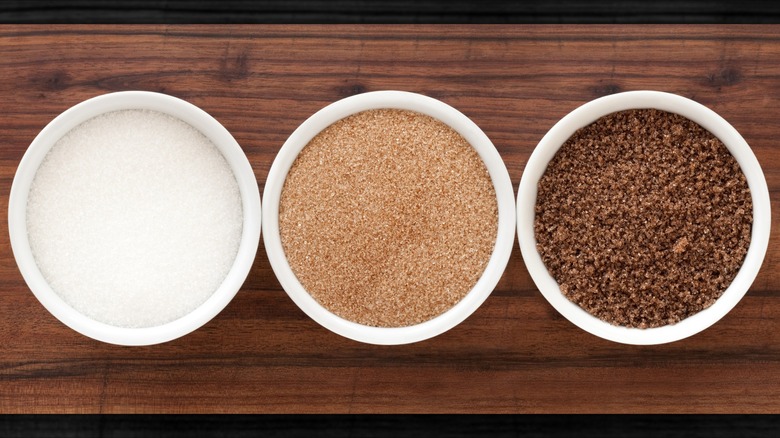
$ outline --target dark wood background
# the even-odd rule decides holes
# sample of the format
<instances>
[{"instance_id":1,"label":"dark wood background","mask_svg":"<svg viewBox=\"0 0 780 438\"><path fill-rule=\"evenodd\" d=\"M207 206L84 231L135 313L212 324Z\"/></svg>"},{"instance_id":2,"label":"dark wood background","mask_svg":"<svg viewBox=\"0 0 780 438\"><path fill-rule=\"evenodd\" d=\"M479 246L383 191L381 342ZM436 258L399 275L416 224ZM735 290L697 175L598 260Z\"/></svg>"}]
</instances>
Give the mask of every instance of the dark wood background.
<instances>
[{"instance_id":1,"label":"dark wood background","mask_svg":"<svg viewBox=\"0 0 780 438\"><path fill-rule=\"evenodd\" d=\"M147 347L120 347L96 342L67 328L46 311L27 288L14 263L4 219L0 229L0 412L161 413L466 413L650 412L655 413L780 413L780 286L776 222L763 268L743 301L716 325L688 339L667 345L639 347L612 343L583 332L556 313L533 285L516 247L499 286L481 308L459 326L434 339L410 345L388 347L360 344L330 333L302 313L279 287L262 248L243 288L225 311L196 332L166 344ZM253 165L261 191L273 158L287 137L307 117L330 102L360 92L385 89L409 90L435 97L461 110L483 129L502 154L516 188L533 147L556 121L579 105L600 96L625 90L652 89L682 94L714 109L742 133L762 164L769 186L776 220L780 192L780 26L617 26L501 26L87 25L8 25L0 27L0 215L7 217L8 192L19 160L38 131L60 112L85 99L106 92L137 89L163 92L188 100L213 115L234 135Z\"/></svg>"},{"instance_id":2,"label":"dark wood background","mask_svg":"<svg viewBox=\"0 0 780 438\"><path fill-rule=\"evenodd\" d=\"M780 23L780 4L775 0L558 0L532 1L500 0L397 0L389 1L367 0L126 0L1 0L0 5L0 23L57 23L194 24L282 23L286 24L423 23L555 24L568 23L700 23Z\"/></svg>"},{"instance_id":3,"label":"dark wood background","mask_svg":"<svg viewBox=\"0 0 780 438\"><path fill-rule=\"evenodd\" d=\"M388 1L366 0L125 0L1 0L0 5L0 23L57 23L192 24L283 23L287 24L336 23L342 24L365 23L488 23L492 24L525 23L551 24L572 23L777 23L780 19L780 5L774 0L558 0L532 1L494 0L400 0Z\"/></svg>"}]
</instances>

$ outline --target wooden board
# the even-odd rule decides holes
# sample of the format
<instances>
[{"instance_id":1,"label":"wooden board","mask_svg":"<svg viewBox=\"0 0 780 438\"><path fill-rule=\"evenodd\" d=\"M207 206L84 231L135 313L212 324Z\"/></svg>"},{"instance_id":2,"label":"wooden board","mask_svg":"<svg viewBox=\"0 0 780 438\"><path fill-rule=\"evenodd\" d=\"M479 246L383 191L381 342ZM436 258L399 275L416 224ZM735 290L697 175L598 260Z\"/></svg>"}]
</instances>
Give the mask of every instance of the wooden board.
<instances>
[{"instance_id":1,"label":"wooden board","mask_svg":"<svg viewBox=\"0 0 780 438\"><path fill-rule=\"evenodd\" d=\"M780 412L780 281L776 222L763 268L745 298L717 324L692 338L666 345L639 347L606 342L579 329L558 314L535 289L516 246L506 271L492 296L466 321L438 338L410 345L389 347L365 345L332 334L304 315L280 288L262 248L243 288L223 313L192 334L163 345L131 348L98 343L73 331L52 317L32 295L18 272L9 243L6 221L0 227L0 412L322 413L533 412ZM516 189L532 148L555 122L577 106L600 96L624 90L649 89L673 92L696 100L721 114L746 138L764 169L777 219L780 189L780 26L252 26L112 26L0 26L0 210L6 218L8 194L17 164L34 136L56 115L84 99L107 92L138 89L167 93L187 100L209 112L231 132L248 155L261 189L276 153L292 131L311 114L332 101L364 91L396 88L436 97L464 112L486 132L503 156Z\"/></svg>"}]
</instances>

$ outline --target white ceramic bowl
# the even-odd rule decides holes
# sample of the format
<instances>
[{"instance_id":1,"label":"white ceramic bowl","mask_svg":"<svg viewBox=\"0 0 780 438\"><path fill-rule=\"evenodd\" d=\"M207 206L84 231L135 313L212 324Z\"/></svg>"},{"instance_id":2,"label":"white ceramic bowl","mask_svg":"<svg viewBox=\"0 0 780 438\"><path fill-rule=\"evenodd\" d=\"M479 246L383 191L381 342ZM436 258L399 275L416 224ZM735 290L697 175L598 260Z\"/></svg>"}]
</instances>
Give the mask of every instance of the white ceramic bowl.
<instances>
[{"instance_id":1,"label":"white ceramic bowl","mask_svg":"<svg viewBox=\"0 0 780 438\"><path fill-rule=\"evenodd\" d=\"M490 294L504 271L513 245L515 228L515 207L512 183L502 159L492 143L476 124L454 108L438 100L418 94L399 91L376 91L352 96L328 105L310 117L296 129L282 147L269 172L264 191L263 232L266 251L272 267L281 284L290 297L307 315L326 328L338 334L361 342L386 345L411 343L427 339L443 333L460 323L476 310ZM382 328L358 324L339 317L322 306L306 291L293 272L286 258L280 239L278 217L281 192L289 169L300 152L316 134L337 121L350 115L367 110L381 108L407 109L431 116L447 124L463 136L475 149L487 167L497 195L498 215L497 241L485 271L471 291L459 302L445 313L423 323L406 327Z\"/></svg>"},{"instance_id":2,"label":"white ceramic bowl","mask_svg":"<svg viewBox=\"0 0 780 438\"><path fill-rule=\"evenodd\" d=\"M199 108L183 100L164 94L140 91L124 91L97 96L75 105L52 120L36 137L21 160L14 179L9 198L9 233L15 259L28 286L45 308L66 325L87 336L104 342L122 345L149 345L168 341L180 337L197 329L214 317L230 302L242 285L254 261L261 231L261 211L259 191L253 170L241 148L228 131L215 119ZM223 283L205 302L190 313L178 319L160 326L144 328L122 328L96 321L76 311L58 296L47 283L37 266L31 251L26 228L26 206L30 187L38 168L51 147L66 133L83 122L103 113L128 109L148 109L166 113L183 121L196 128L213 142L225 157L237 181L242 201L243 215L243 230L237 256Z\"/></svg>"},{"instance_id":3,"label":"white ceramic bowl","mask_svg":"<svg viewBox=\"0 0 780 438\"><path fill-rule=\"evenodd\" d=\"M767 249L770 232L771 215L768 189L761 167L749 146L737 131L719 115L701 104L678 95L654 91L632 91L606 96L584 104L567 115L551 128L538 144L527 163L519 187L517 204L518 212L518 238L523 258L534 281L543 295L557 311L577 326L599 337L620 343L644 345L673 342L693 335L714 324L734 307L745 294L757 275ZM753 207L753 220L751 241L744 263L732 283L718 300L710 307L675 324L656 328L644 329L621 327L610 324L591 315L565 297L560 291L559 286L547 270L536 248L534 225L537 186L549 162L564 142L579 129L590 124L603 116L620 110L654 108L681 115L697 123L720 139L738 162L747 180L751 192Z\"/></svg>"}]
</instances>

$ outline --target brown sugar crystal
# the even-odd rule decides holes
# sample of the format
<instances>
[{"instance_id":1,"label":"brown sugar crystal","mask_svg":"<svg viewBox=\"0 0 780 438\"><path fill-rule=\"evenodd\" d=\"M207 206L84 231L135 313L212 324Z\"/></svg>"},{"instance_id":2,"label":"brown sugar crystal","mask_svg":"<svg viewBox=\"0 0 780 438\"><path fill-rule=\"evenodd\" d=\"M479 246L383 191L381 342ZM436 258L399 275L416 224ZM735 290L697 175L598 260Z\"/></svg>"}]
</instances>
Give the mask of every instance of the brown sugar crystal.
<instances>
[{"instance_id":1,"label":"brown sugar crystal","mask_svg":"<svg viewBox=\"0 0 780 438\"><path fill-rule=\"evenodd\" d=\"M406 110L378 109L361 112L338 121L314 137L298 156L289 171L281 194L279 221L282 245L291 268L308 293L328 310L350 321L378 327L403 327L427 321L450 309L471 290L487 266L497 236L497 199L487 169L476 152L464 138L445 124L429 116Z\"/></svg>"},{"instance_id":2,"label":"brown sugar crystal","mask_svg":"<svg viewBox=\"0 0 780 438\"><path fill-rule=\"evenodd\" d=\"M631 327L650 328L675 323L712 305L734 279L745 257L750 241L752 221L752 202L746 179L738 164L720 140L697 124L679 115L653 109L639 109L610 114L579 130L563 145L551 161L538 185L535 225L537 247L547 268L567 297L591 314L612 324Z\"/></svg>"}]
</instances>

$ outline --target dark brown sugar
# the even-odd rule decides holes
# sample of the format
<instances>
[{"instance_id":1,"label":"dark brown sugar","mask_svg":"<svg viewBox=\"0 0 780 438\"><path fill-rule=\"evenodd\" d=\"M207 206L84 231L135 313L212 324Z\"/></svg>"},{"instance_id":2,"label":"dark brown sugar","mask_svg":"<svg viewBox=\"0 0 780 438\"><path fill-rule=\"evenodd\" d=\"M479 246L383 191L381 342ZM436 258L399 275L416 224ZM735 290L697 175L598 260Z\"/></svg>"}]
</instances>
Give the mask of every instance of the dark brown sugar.
<instances>
[{"instance_id":1,"label":"dark brown sugar","mask_svg":"<svg viewBox=\"0 0 780 438\"><path fill-rule=\"evenodd\" d=\"M752 201L746 180L738 164L721 141L697 124L679 115L653 109L638 109L610 114L579 130L561 147L549 164L538 185L535 222L537 247L547 268L567 297L591 314L612 324L631 327L650 328L675 323L712 305L734 279L745 257L750 241L752 221Z\"/></svg>"},{"instance_id":2,"label":"dark brown sugar","mask_svg":"<svg viewBox=\"0 0 780 438\"><path fill-rule=\"evenodd\" d=\"M405 110L381 109L361 112L336 122L314 137L295 160L286 178L280 199L279 225L283 249L293 272L310 295L328 310L350 321L372 326L395 327L414 325L434 318L452 307L470 291L485 270L496 240L498 215L496 194L486 168L478 154L464 138L444 123L425 115Z\"/></svg>"}]
</instances>

